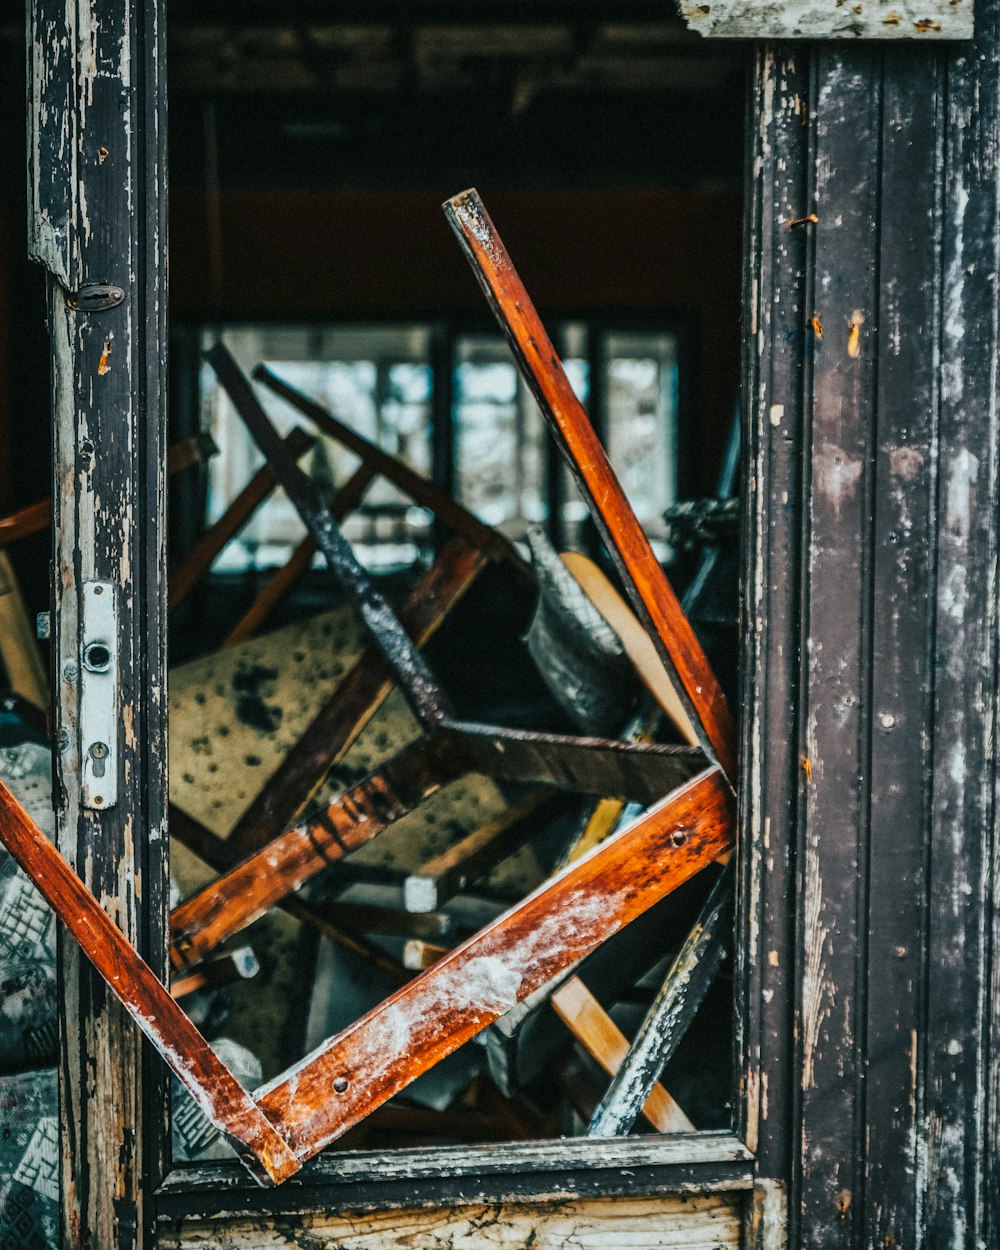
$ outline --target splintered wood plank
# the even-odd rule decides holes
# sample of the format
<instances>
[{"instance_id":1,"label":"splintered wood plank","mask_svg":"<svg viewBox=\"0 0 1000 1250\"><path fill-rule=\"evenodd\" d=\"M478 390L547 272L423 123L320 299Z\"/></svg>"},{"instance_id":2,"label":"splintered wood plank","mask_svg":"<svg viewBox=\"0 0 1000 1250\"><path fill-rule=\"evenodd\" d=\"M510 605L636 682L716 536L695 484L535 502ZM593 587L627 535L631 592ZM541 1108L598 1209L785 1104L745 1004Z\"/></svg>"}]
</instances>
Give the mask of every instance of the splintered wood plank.
<instances>
[{"instance_id":1,"label":"splintered wood plank","mask_svg":"<svg viewBox=\"0 0 1000 1250\"><path fill-rule=\"evenodd\" d=\"M276 478L270 467L265 464L253 476L226 509L222 516L206 531L170 576L168 606L171 611L185 600L225 546L247 523L256 510L276 487ZM316 441L300 428L295 428L284 438L284 446L292 457L298 458Z\"/></svg>"},{"instance_id":2,"label":"splintered wood plank","mask_svg":"<svg viewBox=\"0 0 1000 1250\"><path fill-rule=\"evenodd\" d=\"M704 756L696 749L645 743L627 743L604 739L548 734L448 721L447 734L476 766L493 777L531 784L547 784L585 794L619 797L649 804L655 802L690 778L704 763Z\"/></svg>"},{"instance_id":3,"label":"splintered wood plank","mask_svg":"<svg viewBox=\"0 0 1000 1250\"><path fill-rule=\"evenodd\" d=\"M246 612L224 641L226 647L236 645L254 636L268 617L287 597L309 569L317 549L315 540L308 534L295 549L285 564L274 572ZM337 492L330 506L331 515L339 522L357 507L374 475L373 470L363 464Z\"/></svg>"},{"instance_id":4,"label":"splintered wood plank","mask_svg":"<svg viewBox=\"0 0 1000 1250\"><path fill-rule=\"evenodd\" d=\"M444 203L444 210L517 359L524 376L552 430L590 508L591 514L618 568L634 608L670 669L676 673L679 689L705 748L717 760L732 783L736 774L735 737L732 716L724 694L685 615L627 499L588 418L572 388L549 337L476 190L469 190Z\"/></svg>"},{"instance_id":5,"label":"splintered wood plank","mask_svg":"<svg viewBox=\"0 0 1000 1250\"><path fill-rule=\"evenodd\" d=\"M531 568L510 540L481 521L439 486L414 471L400 459L384 451L282 380L261 364L253 372L253 378L267 386L315 424L317 428L361 458L363 464L371 466L412 500L431 511L438 520L463 537L492 559L502 560L530 581L534 580Z\"/></svg>"},{"instance_id":6,"label":"splintered wood plank","mask_svg":"<svg viewBox=\"0 0 1000 1250\"><path fill-rule=\"evenodd\" d=\"M609 1076L615 1077L629 1053L629 1041L579 977L573 977L551 995L550 1002L553 1009L573 1035ZM656 1081L638 1108L655 1130L662 1133L693 1131L695 1127L665 1088Z\"/></svg>"},{"instance_id":7,"label":"splintered wood plank","mask_svg":"<svg viewBox=\"0 0 1000 1250\"><path fill-rule=\"evenodd\" d=\"M419 1210L345 1214L337 1212L291 1216L273 1215L181 1221L165 1226L159 1235L159 1250L284 1250L297 1245L315 1250L480 1250L635 1250L736 1250L742 1243L743 1196L736 1194L571 1200L558 1202L455 1205L445 1203Z\"/></svg>"},{"instance_id":8,"label":"splintered wood plank","mask_svg":"<svg viewBox=\"0 0 1000 1250\"><path fill-rule=\"evenodd\" d=\"M0 839L59 916L99 974L104 978L137 1026L153 1044L207 1116L224 1129L248 1167L258 1179L278 1182L293 1174L301 1166L284 1139L212 1051L208 1044L80 879L0 781Z\"/></svg>"},{"instance_id":9,"label":"splintered wood plank","mask_svg":"<svg viewBox=\"0 0 1000 1250\"><path fill-rule=\"evenodd\" d=\"M728 868L712 890L682 947L673 961L661 988L649 1009L627 1054L612 1076L612 1081L589 1126L589 1135L607 1137L628 1133L695 1015L726 956L732 927L729 907L733 891L733 868Z\"/></svg>"},{"instance_id":10,"label":"splintered wood plank","mask_svg":"<svg viewBox=\"0 0 1000 1250\"><path fill-rule=\"evenodd\" d=\"M256 1093L261 1107L280 1124L302 1159L311 1156L571 964L576 962L732 846L732 793L720 770L715 766L660 803L631 826L564 871L277 1080Z\"/></svg>"},{"instance_id":11,"label":"splintered wood plank","mask_svg":"<svg viewBox=\"0 0 1000 1250\"><path fill-rule=\"evenodd\" d=\"M334 801L275 840L174 910L171 917L171 962L176 969L195 964L227 938L251 923L329 864L362 845L468 767L445 739L421 739Z\"/></svg>"},{"instance_id":12,"label":"splintered wood plank","mask_svg":"<svg viewBox=\"0 0 1000 1250\"><path fill-rule=\"evenodd\" d=\"M448 710L446 698L418 650L406 634L369 573L361 565L307 475L303 473L271 423L228 349L218 342L204 354L231 402L325 558L330 573L347 597L379 646L397 684L402 688L417 718L425 725L438 725Z\"/></svg>"},{"instance_id":13,"label":"splintered wood plank","mask_svg":"<svg viewBox=\"0 0 1000 1250\"><path fill-rule=\"evenodd\" d=\"M307 803L328 772L342 757L385 700L392 687L391 673L379 648L372 644L355 661L353 666L229 834L235 853L250 854L284 831ZM438 629L484 567L485 558L460 538L449 543L410 593L399 615L400 624L417 647L423 647Z\"/></svg>"},{"instance_id":14,"label":"splintered wood plank","mask_svg":"<svg viewBox=\"0 0 1000 1250\"><path fill-rule=\"evenodd\" d=\"M49 690L48 675L39 650L33 622L30 618L8 553L0 548L0 652L10 689L37 707L46 709L49 702Z\"/></svg>"}]
</instances>

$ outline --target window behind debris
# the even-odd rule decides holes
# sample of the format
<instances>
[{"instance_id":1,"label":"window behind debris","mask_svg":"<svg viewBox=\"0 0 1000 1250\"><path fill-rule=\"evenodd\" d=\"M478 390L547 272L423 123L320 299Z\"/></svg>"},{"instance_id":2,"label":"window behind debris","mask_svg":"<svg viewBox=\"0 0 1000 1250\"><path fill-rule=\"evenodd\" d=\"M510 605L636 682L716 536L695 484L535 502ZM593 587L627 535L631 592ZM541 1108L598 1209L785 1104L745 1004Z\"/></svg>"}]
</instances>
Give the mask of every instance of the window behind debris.
<instances>
[{"instance_id":1,"label":"window behind debris","mask_svg":"<svg viewBox=\"0 0 1000 1250\"><path fill-rule=\"evenodd\" d=\"M540 414L499 334L425 322L389 325L255 326L227 328L222 337L246 369L261 359L290 384L424 476L434 477L482 520L519 542L530 524L544 524L558 543L588 547L587 510L546 435ZM678 469L678 448L687 366L683 358L683 336L676 328L611 326L581 319L556 324L554 333L575 391L588 408L637 513L662 559L668 554L663 511L683 492ZM433 518L384 481L375 482L343 527L364 564L384 570L411 564L431 548ZM217 520L262 460L210 370L201 378L202 421L220 450L210 463L207 522ZM302 523L280 490L258 509L250 523L220 554L215 570L235 572L281 565L304 535ZM358 464L353 454L320 435L303 463L329 499ZM302 421L292 409L269 393L261 394L266 411L283 435Z\"/></svg>"}]
</instances>

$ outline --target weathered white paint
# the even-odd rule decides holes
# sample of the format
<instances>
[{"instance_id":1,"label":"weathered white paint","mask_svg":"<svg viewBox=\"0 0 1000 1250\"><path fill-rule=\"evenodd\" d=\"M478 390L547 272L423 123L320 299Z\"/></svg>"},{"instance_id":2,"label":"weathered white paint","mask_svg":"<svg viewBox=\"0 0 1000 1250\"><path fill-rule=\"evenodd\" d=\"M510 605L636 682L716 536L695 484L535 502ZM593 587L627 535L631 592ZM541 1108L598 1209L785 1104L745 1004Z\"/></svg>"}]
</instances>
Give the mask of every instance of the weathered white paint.
<instances>
[{"instance_id":1,"label":"weathered white paint","mask_svg":"<svg viewBox=\"0 0 1000 1250\"><path fill-rule=\"evenodd\" d=\"M691 28L706 36L733 38L797 39L802 38L826 39L965 40L973 36L973 0L700 0L679 0L680 12Z\"/></svg>"},{"instance_id":2,"label":"weathered white paint","mask_svg":"<svg viewBox=\"0 0 1000 1250\"><path fill-rule=\"evenodd\" d=\"M735 1250L739 1246L743 1203L737 1195L700 1196L577 1201L548 1204L499 1204L360 1214L322 1215L192 1223L162 1229L158 1241L159 1250L305 1250L460 1250L560 1250L567 1245L579 1250Z\"/></svg>"}]
</instances>

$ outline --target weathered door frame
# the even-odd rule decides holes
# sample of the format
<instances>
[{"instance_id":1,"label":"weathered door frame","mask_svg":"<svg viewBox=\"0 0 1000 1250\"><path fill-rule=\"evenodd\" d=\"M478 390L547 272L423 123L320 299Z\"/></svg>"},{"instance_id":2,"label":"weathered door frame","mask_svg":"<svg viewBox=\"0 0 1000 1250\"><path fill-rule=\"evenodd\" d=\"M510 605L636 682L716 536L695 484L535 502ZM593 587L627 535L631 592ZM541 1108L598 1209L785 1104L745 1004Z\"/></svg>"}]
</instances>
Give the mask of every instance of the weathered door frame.
<instances>
[{"instance_id":1,"label":"weathered door frame","mask_svg":"<svg viewBox=\"0 0 1000 1250\"><path fill-rule=\"evenodd\" d=\"M997 415L996 411L998 0L982 0L975 45L884 51L868 46L761 49L752 95L746 255L747 573L740 938L742 993L740 1134L528 1144L492 1151L318 1160L303 1179L266 1195L226 1167L165 1174L162 1071L101 983L65 943L62 1072L65 1241L68 1246L155 1246L154 1220L479 1201L754 1190L749 1232L762 1247L779 1244L787 1186L791 1245L860 1247L871 1242L964 1247L995 1238L996 1097L988 1080L988 1042L1000 1025L989 980L994 762ZM82 0L70 7L34 0L33 98L40 125L33 177L33 251L48 268L54 360L56 547L54 591L61 847L145 957L166 974L164 573L163 508L165 306L163 0ZM124 778L115 808L86 812L79 802L79 616L83 580L98 578L118 587ZM103 311L75 311L65 299L93 282L119 285L125 300ZM863 1042L844 1007L858 986L868 988ZM876 628L875 601L899 604L887 629ZM917 758L904 786L893 787L900 760ZM905 834L887 847L877 833Z\"/></svg>"}]
</instances>

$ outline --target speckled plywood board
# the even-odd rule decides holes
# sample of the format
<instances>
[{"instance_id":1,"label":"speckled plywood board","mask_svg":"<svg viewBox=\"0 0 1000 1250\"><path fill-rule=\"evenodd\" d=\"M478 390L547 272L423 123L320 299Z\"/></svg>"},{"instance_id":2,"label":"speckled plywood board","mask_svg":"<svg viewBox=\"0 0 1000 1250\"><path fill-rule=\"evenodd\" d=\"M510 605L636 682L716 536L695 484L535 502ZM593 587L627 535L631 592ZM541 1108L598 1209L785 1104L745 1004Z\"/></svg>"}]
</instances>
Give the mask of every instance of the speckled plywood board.
<instances>
[{"instance_id":1,"label":"speckled plywood board","mask_svg":"<svg viewBox=\"0 0 1000 1250\"><path fill-rule=\"evenodd\" d=\"M736 1250L740 1243L742 1201L737 1195L720 1195L579 1201L550 1204L503 1204L357 1215L281 1217L174 1226L162 1230L157 1243L161 1250L296 1250L523 1250L528 1245L534 1250L717 1250Z\"/></svg>"},{"instance_id":2,"label":"speckled plywood board","mask_svg":"<svg viewBox=\"0 0 1000 1250\"><path fill-rule=\"evenodd\" d=\"M367 644L364 629L349 607L309 619L175 669L170 678L170 800L222 838L229 833L327 700ZM471 774L443 789L354 855L363 862L411 872L459 838L499 814L507 805L499 790L488 778ZM322 794L339 791L367 774L419 735L419 728L400 691L393 691L322 785ZM512 856L491 878L500 889L523 892L537 884L541 873L534 853L526 847ZM172 873L184 897L210 879L212 875L185 849L173 844Z\"/></svg>"}]
</instances>

